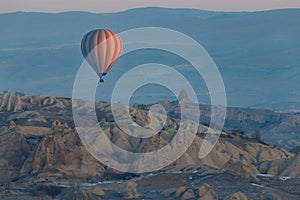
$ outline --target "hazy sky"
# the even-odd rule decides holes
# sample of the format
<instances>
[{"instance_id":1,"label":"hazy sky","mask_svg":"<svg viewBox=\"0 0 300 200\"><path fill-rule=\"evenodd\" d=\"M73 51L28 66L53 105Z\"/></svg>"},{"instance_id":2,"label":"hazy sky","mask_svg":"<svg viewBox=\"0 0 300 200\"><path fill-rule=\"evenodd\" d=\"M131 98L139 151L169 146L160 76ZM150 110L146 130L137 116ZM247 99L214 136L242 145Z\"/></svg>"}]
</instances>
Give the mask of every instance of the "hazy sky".
<instances>
[{"instance_id":1,"label":"hazy sky","mask_svg":"<svg viewBox=\"0 0 300 200\"><path fill-rule=\"evenodd\" d=\"M165 7L188 8L195 8L209 10L236 11L245 11L266 10L282 8L300 8L300 0L0 0L0 13L19 11L27 11L50 12L76 11L103 12L114 12L133 8L153 6Z\"/></svg>"}]
</instances>

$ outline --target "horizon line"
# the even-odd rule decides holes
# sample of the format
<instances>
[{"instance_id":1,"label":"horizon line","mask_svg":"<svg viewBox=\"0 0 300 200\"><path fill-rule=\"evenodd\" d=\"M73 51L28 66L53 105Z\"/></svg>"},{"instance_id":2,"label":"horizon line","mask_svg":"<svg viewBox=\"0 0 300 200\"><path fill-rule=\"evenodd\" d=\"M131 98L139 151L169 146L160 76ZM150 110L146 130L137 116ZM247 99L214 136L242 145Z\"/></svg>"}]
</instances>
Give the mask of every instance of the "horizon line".
<instances>
[{"instance_id":1,"label":"horizon line","mask_svg":"<svg viewBox=\"0 0 300 200\"><path fill-rule=\"evenodd\" d=\"M57 11L25 11L21 10L8 12L1 12L0 15L18 13L32 13L51 14L55 14L74 13L81 13L100 14L113 14L126 12L134 10L146 9L150 9L150 8L154 9L158 9L181 10L193 10L209 12L222 13L256 13L272 11L289 10L300 10L300 6L299 8L292 7L282 8L266 9L256 10L251 11L247 10L236 11L212 10L205 9L182 7L170 7L152 6L149 6L145 7L138 7L112 12L98 12L79 10L70 10L55 12Z\"/></svg>"}]
</instances>

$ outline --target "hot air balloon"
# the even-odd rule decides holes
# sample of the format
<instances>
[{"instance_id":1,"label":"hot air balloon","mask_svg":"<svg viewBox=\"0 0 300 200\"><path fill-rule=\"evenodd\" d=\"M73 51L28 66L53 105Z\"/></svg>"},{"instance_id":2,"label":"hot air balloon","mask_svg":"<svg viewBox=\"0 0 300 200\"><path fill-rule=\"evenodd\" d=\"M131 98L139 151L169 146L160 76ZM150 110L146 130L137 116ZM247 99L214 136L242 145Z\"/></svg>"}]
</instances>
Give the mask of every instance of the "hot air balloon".
<instances>
[{"instance_id":1,"label":"hot air balloon","mask_svg":"<svg viewBox=\"0 0 300 200\"><path fill-rule=\"evenodd\" d=\"M91 31L84 35L81 44L81 50L84 57L91 66L93 68L100 78L100 82L104 82L103 81L102 77L106 75L108 72L118 60L122 52L122 42L120 37L114 32L110 30L99 29Z\"/></svg>"}]
</instances>

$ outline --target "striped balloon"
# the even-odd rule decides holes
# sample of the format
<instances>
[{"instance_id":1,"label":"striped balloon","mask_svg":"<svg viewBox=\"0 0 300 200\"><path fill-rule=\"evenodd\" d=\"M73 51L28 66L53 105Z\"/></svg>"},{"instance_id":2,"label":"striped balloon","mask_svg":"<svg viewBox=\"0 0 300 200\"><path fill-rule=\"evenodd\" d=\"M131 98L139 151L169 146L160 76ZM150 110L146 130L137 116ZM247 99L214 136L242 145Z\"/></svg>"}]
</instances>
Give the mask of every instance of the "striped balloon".
<instances>
[{"instance_id":1,"label":"striped balloon","mask_svg":"<svg viewBox=\"0 0 300 200\"><path fill-rule=\"evenodd\" d=\"M87 61L94 69L101 76L106 74L118 60L122 52L122 43L121 39L117 34L110 30L98 29L100 30L95 30L91 31L84 36L81 43L81 48L83 56L85 57Z\"/></svg>"}]
</instances>

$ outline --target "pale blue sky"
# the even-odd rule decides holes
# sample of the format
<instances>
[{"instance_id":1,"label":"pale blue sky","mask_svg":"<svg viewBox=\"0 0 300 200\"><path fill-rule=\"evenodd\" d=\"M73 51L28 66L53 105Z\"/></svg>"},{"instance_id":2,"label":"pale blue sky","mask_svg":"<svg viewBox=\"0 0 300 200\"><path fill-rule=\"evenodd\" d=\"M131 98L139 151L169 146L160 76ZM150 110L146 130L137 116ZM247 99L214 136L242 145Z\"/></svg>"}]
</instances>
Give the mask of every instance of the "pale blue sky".
<instances>
[{"instance_id":1,"label":"pale blue sky","mask_svg":"<svg viewBox=\"0 0 300 200\"><path fill-rule=\"evenodd\" d=\"M86 11L99 13L102 12L113 12L125 10L133 8L154 6L163 7L188 8L193 8L209 10L226 11L248 11L267 10L283 8L300 8L300 0L0 0L0 13L4 13L18 11L54 12L75 11Z\"/></svg>"}]
</instances>

